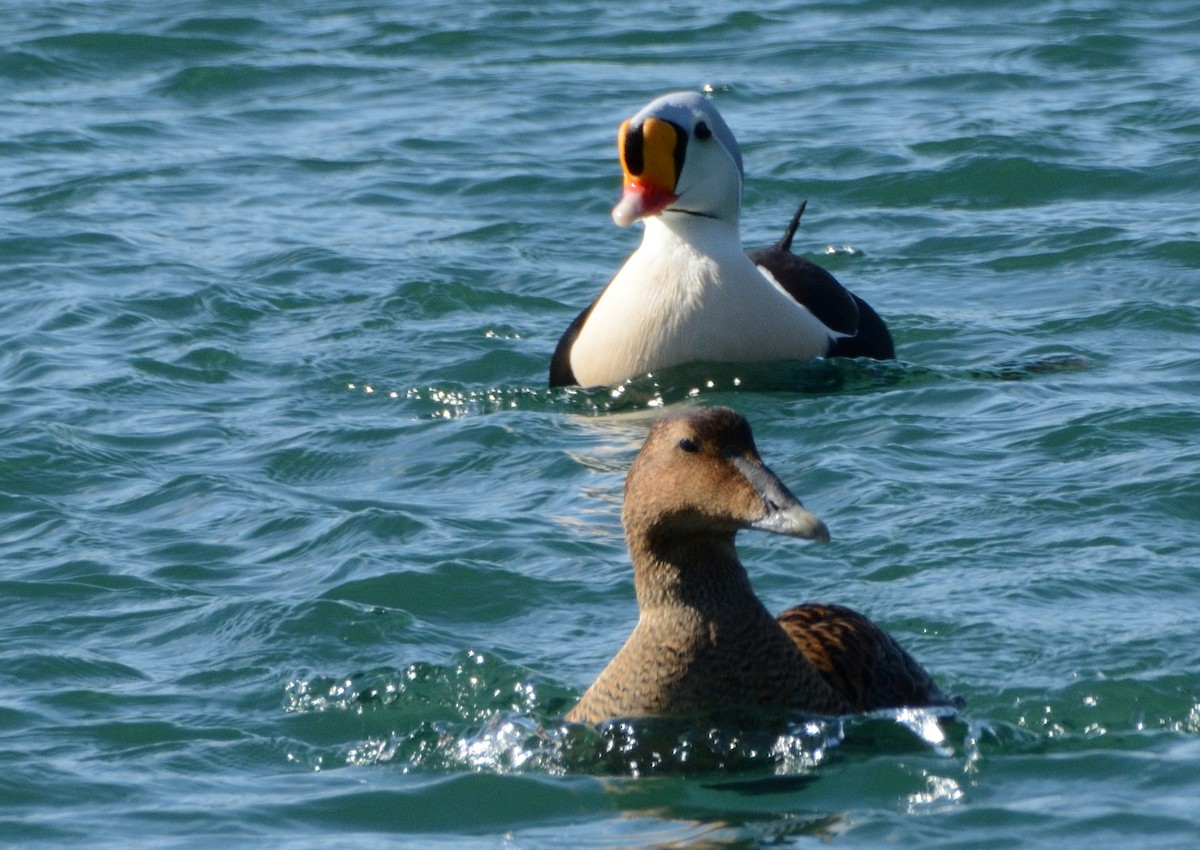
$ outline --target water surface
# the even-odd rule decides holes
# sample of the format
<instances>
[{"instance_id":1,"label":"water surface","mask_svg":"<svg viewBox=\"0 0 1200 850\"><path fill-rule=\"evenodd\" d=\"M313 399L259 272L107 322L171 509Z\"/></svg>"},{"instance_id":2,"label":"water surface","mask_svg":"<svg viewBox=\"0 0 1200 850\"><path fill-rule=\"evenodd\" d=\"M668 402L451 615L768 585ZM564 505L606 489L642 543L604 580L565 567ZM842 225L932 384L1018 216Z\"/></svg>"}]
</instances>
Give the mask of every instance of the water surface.
<instances>
[{"instance_id":1,"label":"water surface","mask_svg":"<svg viewBox=\"0 0 1200 850\"><path fill-rule=\"evenodd\" d=\"M0 831L18 845L311 847L916 846L1192 847L1200 823L1199 643L1200 395L1200 16L1190 3L856 4L776 2L733 13L697 4L538 3L518 12L499 4L161 4L110 1L6 5L0 30L0 659ZM751 420L764 458L833 530L830 547L743 534L741 554L770 609L812 598L857 606L891 630L967 707L955 719L888 716L793 724L785 730L618 728L603 736L564 726L560 717L622 641L637 616L618 518L624 473L654 415L687 404L732 404ZM547 390L547 362L559 335L637 243L607 216L617 193L617 124L662 91L707 87L742 142L747 170L742 232L751 246L775 241L800 200L810 199L796 246L873 304L894 329L897 363L822 363L775 369L679 369L611 391Z\"/></svg>"}]
</instances>

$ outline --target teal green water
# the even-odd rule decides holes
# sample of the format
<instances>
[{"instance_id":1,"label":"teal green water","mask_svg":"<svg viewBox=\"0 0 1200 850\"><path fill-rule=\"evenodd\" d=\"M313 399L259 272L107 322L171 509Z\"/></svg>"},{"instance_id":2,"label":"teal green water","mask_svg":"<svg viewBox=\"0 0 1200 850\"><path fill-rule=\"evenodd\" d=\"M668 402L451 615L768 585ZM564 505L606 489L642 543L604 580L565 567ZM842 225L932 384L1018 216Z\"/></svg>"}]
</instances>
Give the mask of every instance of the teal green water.
<instances>
[{"instance_id":1,"label":"teal green water","mask_svg":"<svg viewBox=\"0 0 1200 850\"><path fill-rule=\"evenodd\" d=\"M75 847L247 846L304 847L1195 847L1200 816L1200 14L1192 2L766 3L739 13L691 3L385 4L101 2L2 5L0 40L0 831L6 844ZM853 605L888 627L967 707L943 723L919 714L796 724L784 734L630 726L602 737L563 725L561 715L622 641L636 615L618 518L623 475L651 420L664 406L732 404L751 419L764 458L834 533L829 547L743 534L741 554L772 610L810 598ZM802 197L810 201L797 245L873 304L894 328L900 360L750 370L678 369L613 391L547 391L546 365L559 333L607 280L638 236L611 226L618 122L664 90L709 86L742 143L748 172L742 230L752 246L774 241Z\"/></svg>"}]
</instances>

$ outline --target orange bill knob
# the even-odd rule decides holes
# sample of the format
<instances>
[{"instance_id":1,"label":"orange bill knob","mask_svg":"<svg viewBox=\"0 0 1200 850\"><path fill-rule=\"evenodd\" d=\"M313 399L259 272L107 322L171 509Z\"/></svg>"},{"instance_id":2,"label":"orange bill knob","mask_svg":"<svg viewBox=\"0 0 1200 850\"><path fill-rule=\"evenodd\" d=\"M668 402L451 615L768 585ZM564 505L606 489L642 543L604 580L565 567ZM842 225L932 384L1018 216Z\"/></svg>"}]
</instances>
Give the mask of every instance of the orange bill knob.
<instances>
[{"instance_id":1,"label":"orange bill knob","mask_svg":"<svg viewBox=\"0 0 1200 850\"><path fill-rule=\"evenodd\" d=\"M685 152L687 138L683 130L671 122L651 117L635 128L628 119L623 123L618 133L618 150L623 172L623 194L611 213L617 226L625 227L638 219L658 214L678 198L675 191Z\"/></svg>"}]
</instances>

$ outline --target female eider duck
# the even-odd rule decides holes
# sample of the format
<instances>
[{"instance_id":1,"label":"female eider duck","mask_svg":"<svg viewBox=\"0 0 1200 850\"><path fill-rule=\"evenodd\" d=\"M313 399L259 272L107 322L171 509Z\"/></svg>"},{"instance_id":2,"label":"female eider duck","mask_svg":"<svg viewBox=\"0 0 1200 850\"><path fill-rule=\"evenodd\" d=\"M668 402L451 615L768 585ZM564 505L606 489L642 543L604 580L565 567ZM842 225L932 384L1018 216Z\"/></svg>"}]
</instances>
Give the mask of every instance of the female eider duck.
<instances>
[{"instance_id":1,"label":"female eider duck","mask_svg":"<svg viewBox=\"0 0 1200 850\"><path fill-rule=\"evenodd\" d=\"M743 172L741 149L711 100L697 93L679 92L657 98L621 126L618 136L619 156L624 174L624 191L611 216L620 227L642 218L646 226L641 244L598 297L564 332L551 359L550 386L609 386L658 369L693 362L741 363L839 356L887 359L894 357L893 342L884 323L867 303L842 287L831 274L789 251L800 211L776 246L745 253L738 228Z\"/></svg>"},{"instance_id":2,"label":"female eider duck","mask_svg":"<svg viewBox=\"0 0 1200 850\"><path fill-rule=\"evenodd\" d=\"M669 416L657 421L628 473L622 517L633 566L639 620L621 649L566 716L571 721L595 725L616 718L658 716L695 717L722 710L781 708L832 716L892 707L950 705L928 673L889 635L861 614L836 605L804 604L772 617L754 592L733 545L738 529L748 528L828 542L826 524L808 511L760 459L747 420L728 408L704 408Z\"/></svg>"}]
</instances>

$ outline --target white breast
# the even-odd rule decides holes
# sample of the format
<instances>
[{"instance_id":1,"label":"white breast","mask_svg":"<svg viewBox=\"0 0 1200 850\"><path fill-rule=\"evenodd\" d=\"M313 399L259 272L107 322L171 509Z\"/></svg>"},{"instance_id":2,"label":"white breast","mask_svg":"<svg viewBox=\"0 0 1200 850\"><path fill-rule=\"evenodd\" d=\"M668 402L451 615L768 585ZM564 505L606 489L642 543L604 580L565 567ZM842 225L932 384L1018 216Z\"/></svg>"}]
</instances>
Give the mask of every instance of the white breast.
<instances>
[{"instance_id":1,"label":"white breast","mask_svg":"<svg viewBox=\"0 0 1200 850\"><path fill-rule=\"evenodd\" d=\"M746 362L785 359L810 360L825 353L829 340L828 329L763 273L745 256L736 225L710 219L674 216L670 227L659 218L647 219L644 240L601 295L571 348L570 362L573 373L581 386L611 385L648 372L690 362Z\"/></svg>"}]
</instances>

